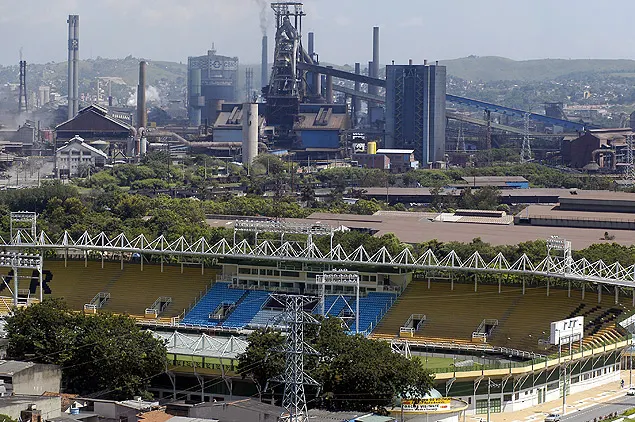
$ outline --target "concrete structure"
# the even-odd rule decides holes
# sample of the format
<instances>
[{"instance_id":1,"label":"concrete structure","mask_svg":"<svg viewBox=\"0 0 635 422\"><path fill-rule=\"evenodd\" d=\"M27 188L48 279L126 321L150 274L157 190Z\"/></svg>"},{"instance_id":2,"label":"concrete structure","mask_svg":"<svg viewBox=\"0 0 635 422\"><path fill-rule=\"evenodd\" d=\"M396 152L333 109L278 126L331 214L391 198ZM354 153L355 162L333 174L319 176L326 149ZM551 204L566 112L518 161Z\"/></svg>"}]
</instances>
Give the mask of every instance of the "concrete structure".
<instances>
[{"instance_id":1,"label":"concrete structure","mask_svg":"<svg viewBox=\"0 0 635 422\"><path fill-rule=\"evenodd\" d=\"M118 401L89 398L78 398L74 401L79 404L79 415L85 414L90 415L97 415L100 421L119 421L138 422L142 420L141 412L148 412L159 408L159 402L144 401L140 399Z\"/></svg>"},{"instance_id":2,"label":"concrete structure","mask_svg":"<svg viewBox=\"0 0 635 422\"><path fill-rule=\"evenodd\" d=\"M201 93L201 69L195 68L189 70L189 74L188 78L189 82L189 100L188 115L189 121L192 126L201 126L201 111L205 104L205 100Z\"/></svg>"},{"instance_id":3,"label":"concrete structure","mask_svg":"<svg viewBox=\"0 0 635 422\"><path fill-rule=\"evenodd\" d=\"M386 148L413 148L415 152L415 158L420 161L422 168L430 166L437 161L444 161L445 147L446 109L446 66L432 65L388 65L386 69Z\"/></svg>"},{"instance_id":4,"label":"concrete structure","mask_svg":"<svg viewBox=\"0 0 635 422\"><path fill-rule=\"evenodd\" d=\"M515 223L520 224L528 224L535 226L577 227L582 228L611 229L611 234L600 239L612 240L613 230L635 230L635 194L622 192L587 192L574 190L568 195L559 196L558 205L532 205L526 208L515 216Z\"/></svg>"},{"instance_id":5,"label":"concrete structure","mask_svg":"<svg viewBox=\"0 0 635 422\"><path fill-rule=\"evenodd\" d=\"M242 162L245 167L250 167L258 153L259 131L259 125L258 104L254 103L243 104L242 113L242 140L243 144L242 149Z\"/></svg>"},{"instance_id":6,"label":"concrete structure","mask_svg":"<svg viewBox=\"0 0 635 422\"><path fill-rule=\"evenodd\" d=\"M60 417L61 413L61 397L57 397L34 395L17 395L6 397L0 397L0 414L7 415L17 420L25 420L25 416L32 414L41 416L41 421L49 420Z\"/></svg>"},{"instance_id":7,"label":"concrete structure","mask_svg":"<svg viewBox=\"0 0 635 422\"><path fill-rule=\"evenodd\" d=\"M227 103L222 105L217 118L213 125L213 144L230 143L237 143L239 147L243 141L243 104L237 104ZM262 133L264 124L264 117L262 117L262 111L265 105L256 104L260 116L258 120L258 125L259 137Z\"/></svg>"},{"instance_id":8,"label":"concrete structure","mask_svg":"<svg viewBox=\"0 0 635 422\"><path fill-rule=\"evenodd\" d=\"M396 173L400 173L417 168L419 163L415 160L414 151L413 149L377 149L375 154L385 155L389 158L390 162L390 170Z\"/></svg>"},{"instance_id":9,"label":"concrete structure","mask_svg":"<svg viewBox=\"0 0 635 422\"><path fill-rule=\"evenodd\" d=\"M79 95L78 91L79 79L79 68L78 64L79 58L79 15L70 15L67 21L68 25L68 118L69 120L76 116L79 110Z\"/></svg>"},{"instance_id":10,"label":"concrete structure","mask_svg":"<svg viewBox=\"0 0 635 422\"><path fill-rule=\"evenodd\" d=\"M108 158L107 154L100 150L87 144L81 137L75 136L65 145L59 148L56 152L56 160L58 167L58 176L76 177L80 175L84 168L102 168L106 163Z\"/></svg>"},{"instance_id":11,"label":"concrete structure","mask_svg":"<svg viewBox=\"0 0 635 422\"><path fill-rule=\"evenodd\" d=\"M352 157L352 161L357 161L358 166L365 168L371 168L385 170L390 170L390 159L386 155L382 154L354 154Z\"/></svg>"},{"instance_id":12,"label":"concrete structure","mask_svg":"<svg viewBox=\"0 0 635 422\"><path fill-rule=\"evenodd\" d=\"M217 117L218 101L232 102L237 100L238 92L238 58L218 55L215 49L211 49L206 56L188 57L188 98L190 102L187 106L191 116L190 124L195 125L202 122L211 125L215 122ZM198 73L192 71L200 68L200 92L199 87ZM196 119L200 108L201 122Z\"/></svg>"},{"instance_id":13,"label":"concrete structure","mask_svg":"<svg viewBox=\"0 0 635 422\"><path fill-rule=\"evenodd\" d=\"M170 403L167 407L166 412L177 416L185 416L193 418L208 419L216 419L225 422L260 421L277 421L279 416L285 412L283 408L258 401L254 399L246 399L244 400L239 400L228 403L203 403L195 405L188 405L182 402Z\"/></svg>"},{"instance_id":14,"label":"concrete structure","mask_svg":"<svg viewBox=\"0 0 635 422\"><path fill-rule=\"evenodd\" d=\"M14 361L11 360L7 361L0 361L0 380L4 380L4 386L7 394L22 395L40 395L47 391L52 392L59 393L61 380L61 371L59 367L55 365L36 364L32 362Z\"/></svg>"}]
</instances>

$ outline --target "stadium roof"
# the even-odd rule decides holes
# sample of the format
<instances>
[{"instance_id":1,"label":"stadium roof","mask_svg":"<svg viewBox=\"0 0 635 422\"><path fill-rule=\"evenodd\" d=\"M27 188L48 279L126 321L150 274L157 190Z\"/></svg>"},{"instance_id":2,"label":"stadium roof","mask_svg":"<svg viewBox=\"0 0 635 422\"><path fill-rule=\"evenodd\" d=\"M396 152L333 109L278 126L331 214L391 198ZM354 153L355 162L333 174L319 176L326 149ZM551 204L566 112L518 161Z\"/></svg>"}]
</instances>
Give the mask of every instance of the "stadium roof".
<instances>
[{"instance_id":1,"label":"stadium roof","mask_svg":"<svg viewBox=\"0 0 635 422\"><path fill-rule=\"evenodd\" d=\"M236 359L240 354L245 352L248 345L246 340L234 336L228 337L215 337L204 334L184 334L176 331L172 332L157 332L151 331L155 337L166 341L167 353L186 355L209 357Z\"/></svg>"}]
</instances>

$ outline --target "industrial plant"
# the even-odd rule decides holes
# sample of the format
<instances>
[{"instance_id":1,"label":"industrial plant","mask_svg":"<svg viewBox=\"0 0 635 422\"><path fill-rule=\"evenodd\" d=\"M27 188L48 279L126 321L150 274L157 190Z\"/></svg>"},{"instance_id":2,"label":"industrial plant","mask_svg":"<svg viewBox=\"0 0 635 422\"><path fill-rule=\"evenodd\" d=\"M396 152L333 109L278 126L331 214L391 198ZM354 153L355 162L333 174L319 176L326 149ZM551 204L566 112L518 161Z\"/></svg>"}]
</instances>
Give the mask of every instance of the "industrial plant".
<instances>
[{"instance_id":1,"label":"industrial plant","mask_svg":"<svg viewBox=\"0 0 635 422\"><path fill-rule=\"evenodd\" d=\"M152 61L138 60L139 78L133 84L115 75L96 76L94 94L79 82L80 31L78 14L68 16L68 55L66 96L51 90L50 86L42 85L30 96L27 92L27 61L21 59L16 113L27 117L25 126L34 127L42 117L55 123L49 128L40 127L35 141L19 144L17 132L4 134L4 152L21 154L36 149L55 151L77 135L107 154L109 163L138 161L147 151L162 150L175 154L195 151L248 164L257 155L264 152L288 157L299 163L321 162L327 165L335 160L349 165L379 168L395 172L407 169L440 169L456 166L462 167L479 164L475 154L501 148L517 150L521 162L538 161L585 171L623 174L632 172L632 134L626 125L616 129L598 127L586 118L568 119L562 103L545 103L545 114L495 104L449 93L446 65L427 59L382 65L380 54L380 27L369 27L369 61L346 67L320 63L319 32L303 33L303 21L310 19L300 2L272 2L268 11L273 16L274 30L272 34L263 33L261 41L261 64L244 67L238 57L219 52L214 44L206 54L187 56L186 86L169 87L171 93L159 99L156 88L147 82L146 75L155 66ZM244 123L255 109L258 116L256 128ZM395 156L413 156L405 167ZM130 99L122 98L128 88ZM231 46L221 46L227 53Z\"/></svg>"}]
</instances>

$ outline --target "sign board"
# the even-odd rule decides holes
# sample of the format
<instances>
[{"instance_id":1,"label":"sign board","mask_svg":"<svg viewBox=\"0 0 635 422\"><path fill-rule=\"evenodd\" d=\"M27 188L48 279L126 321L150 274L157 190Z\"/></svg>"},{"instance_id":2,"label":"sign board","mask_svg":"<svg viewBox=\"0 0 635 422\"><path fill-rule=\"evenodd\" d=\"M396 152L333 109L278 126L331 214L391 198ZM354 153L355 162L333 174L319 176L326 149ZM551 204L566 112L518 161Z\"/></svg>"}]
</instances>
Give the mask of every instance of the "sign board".
<instances>
[{"instance_id":1,"label":"sign board","mask_svg":"<svg viewBox=\"0 0 635 422\"><path fill-rule=\"evenodd\" d=\"M402 403L404 411L446 411L451 409L451 398L444 397L444 398L415 399L402 400Z\"/></svg>"},{"instance_id":2,"label":"sign board","mask_svg":"<svg viewBox=\"0 0 635 422\"><path fill-rule=\"evenodd\" d=\"M583 338L584 324L584 316L578 316L570 319L552 322L551 324L550 337L550 343L555 345L568 344L572 342L581 340Z\"/></svg>"}]
</instances>

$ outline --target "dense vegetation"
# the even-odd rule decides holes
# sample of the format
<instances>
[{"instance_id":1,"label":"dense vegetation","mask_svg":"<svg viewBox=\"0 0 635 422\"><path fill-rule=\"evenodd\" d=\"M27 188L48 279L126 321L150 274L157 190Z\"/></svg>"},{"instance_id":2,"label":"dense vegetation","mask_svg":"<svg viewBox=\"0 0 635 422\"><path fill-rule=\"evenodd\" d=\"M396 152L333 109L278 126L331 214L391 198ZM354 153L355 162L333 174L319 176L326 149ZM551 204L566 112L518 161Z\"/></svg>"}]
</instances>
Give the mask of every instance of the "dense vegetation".
<instances>
[{"instance_id":1,"label":"dense vegetation","mask_svg":"<svg viewBox=\"0 0 635 422\"><path fill-rule=\"evenodd\" d=\"M128 399L135 395L148 396L147 389L152 378L165 370L166 360L166 349L163 343L153 337L151 333L141 330L134 320L126 316L103 313L89 315L73 312L59 299L47 299L41 303L15 310L13 315L7 318L6 329L9 342L7 353L11 359L28 360L39 363L59 365L62 369L62 382L66 392L97 395L101 398Z\"/></svg>"},{"instance_id":2,"label":"dense vegetation","mask_svg":"<svg viewBox=\"0 0 635 422\"><path fill-rule=\"evenodd\" d=\"M110 236L123 232L132 237L141 234L154 238L163 235L169 240L174 240L182 236L189 241L205 237L209 243L214 243L223 238L233 239L233 233L228 229L211 227L205 222L206 214L263 215L275 217L303 217L312 212L323 210L371 214L386 206L376 201L360 200L353 205L345 205L340 198L332 198L328 208L304 208L293 196L285 195L268 198L256 195L237 197L232 196L217 200L174 199L166 195L159 195L153 198L141 195L128 193L116 186L85 189L49 181L38 188L4 191L0 192L0 235L7 236L9 229L9 211L35 211L39 214L38 225L55 241L67 230L74 239L86 232L93 234L103 232ZM476 249L487 260L492 258L499 252L503 252L507 259L515 259L525 253L534 261L543 258L547 247L543 241L528 242L509 246L493 246L476 239L466 244L455 242L442 243L432 240L411 247L415 256L428 248L443 255L451 250L456 250L462 258L468 258ZM403 244L392 234L376 237L352 231L336 233L334 243L340 243L347 251L352 251L362 244L371 254L384 246L393 255L408 246ZM455 207L488 209L499 208L496 190L487 188L475 190L465 189L459 197L450 200L440 195L433 197L432 208L443 209ZM585 257L592 261L601 259L608 263L618 261L625 265L635 264L635 246L627 247L612 243L602 243L577 252L575 257ZM325 251L329 248L327 239L316 239L317 245Z\"/></svg>"},{"instance_id":3,"label":"dense vegetation","mask_svg":"<svg viewBox=\"0 0 635 422\"><path fill-rule=\"evenodd\" d=\"M352 410L367 411L390 406L398 395L405 394L421 397L432 387L432 377L424 368L420 360L407 358L391 351L389 343L370 340L360 335L350 336L345 333L338 318L330 318L323 320L319 329L308 330L304 340L319 354L305 361L305 371L322 386L318 396L310 402L311 407L323 407L333 410ZM242 376L252 379L263 393L268 380L284 372L284 356L279 350L283 346L284 338L279 332L260 330L250 335L247 351L240 356L238 371Z\"/></svg>"}]
</instances>

